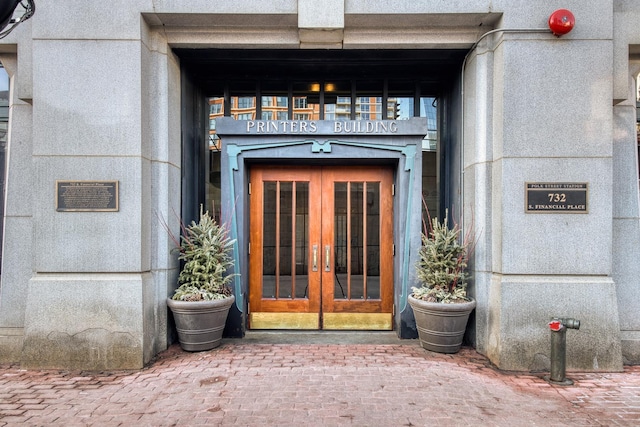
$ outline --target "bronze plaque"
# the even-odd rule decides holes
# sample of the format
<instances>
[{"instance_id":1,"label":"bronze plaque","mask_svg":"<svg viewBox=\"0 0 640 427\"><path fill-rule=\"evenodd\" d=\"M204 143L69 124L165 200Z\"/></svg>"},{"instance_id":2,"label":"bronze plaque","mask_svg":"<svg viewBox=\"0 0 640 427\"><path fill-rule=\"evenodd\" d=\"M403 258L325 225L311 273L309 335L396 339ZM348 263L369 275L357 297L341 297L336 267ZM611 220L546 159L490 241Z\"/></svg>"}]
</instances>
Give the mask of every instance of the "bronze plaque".
<instances>
[{"instance_id":1,"label":"bronze plaque","mask_svg":"<svg viewBox=\"0 0 640 427\"><path fill-rule=\"evenodd\" d=\"M526 213L588 213L588 183L525 183L525 209Z\"/></svg>"},{"instance_id":2,"label":"bronze plaque","mask_svg":"<svg viewBox=\"0 0 640 427\"><path fill-rule=\"evenodd\" d=\"M61 212L114 212L119 210L119 202L118 181L56 181L56 211Z\"/></svg>"}]
</instances>

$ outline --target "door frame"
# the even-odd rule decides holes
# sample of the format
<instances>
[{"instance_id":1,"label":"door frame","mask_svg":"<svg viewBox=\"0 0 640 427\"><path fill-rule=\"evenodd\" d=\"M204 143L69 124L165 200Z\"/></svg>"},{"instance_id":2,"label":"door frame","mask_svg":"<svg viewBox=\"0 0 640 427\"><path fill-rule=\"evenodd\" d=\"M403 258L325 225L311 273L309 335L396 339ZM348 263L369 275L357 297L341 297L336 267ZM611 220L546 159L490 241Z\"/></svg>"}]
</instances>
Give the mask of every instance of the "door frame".
<instances>
[{"instance_id":1,"label":"door frame","mask_svg":"<svg viewBox=\"0 0 640 427\"><path fill-rule=\"evenodd\" d=\"M393 181L393 169L389 166L338 166L334 165L292 166L260 165L252 166L250 172L250 206L249 325L250 329L374 330L393 330ZM275 278L275 294L269 297L264 296L264 236L266 227L275 227L272 242L276 247L294 247L294 241L281 242L278 219L274 224L265 224L265 182L275 183L275 190L279 192L281 182L307 183L308 191L306 242L302 253L306 253L308 270L301 276L306 276L305 298L290 297L296 293L292 282L292 293L286 298L279 297L277 272ZM362 182L366 200L367 188L366 183L378 182L378 202L370 206L377 206L378 252L377 256L369 257L366 250L362 256L363 268L367 271L367 261L376 262L378 269L378 298L352 298L350 256L352 246L347 242L347 281L343 284L338 283L336 237L336 183ZM362 206L362 248L367 249L367 205ZM336 282L341 289L346 288L348 299L335 298ZM349 202L351 192L349 191L344 208L347 212L356 207ZM275 255L274 268L278 272L281 258ZM366 289L367 273L363 273L363 293ZM274 207L276 214L281 211L277 198ZM296 230L296 220L292 219L289 226ZM293 269L295 251L289 260ZM350 228L344 238L352 237ZM290 201L295 202L295 191ZM351 222L348 218L345 227Z\"/></svg>"},{"instance_id":2,"label":"door frame","mask_svg":"<svg viewBox=\"0 0 640 427\"><path fill-rule=\"evenodd\" d=\"M426 121L420 118L394 121L392 127L388 122L383 131L376 133L348 133L336 131L346 126L337 126L335 121L313 121L313 125L301 126L298 121L294 127L291 120L279 124L278 128L260 125L250 121L237 121L231 118L222 118L216 120L216 130L222 141L221 175L222 199L222 220L229 224L232 238L237 239L234 248L234 271L241 274L234 278L233 289L236 301L229 314L226 331L227 336L243 337L247 328L248 304L248 269L249 218L248 171L251 165L258 163L344 165L389 165L393 167L395 192L393 233L396 247L393 262L395 312L393 316L394 329L400 338L413 338L417 336L413 314L406 301L411 288L417 281L414 266L417 261L417 255L421 242L420 233L422 221L421 212L422 141L427 132ZM367 129L366 123L357 127L353 125L351 129ZM307 133L301 133L299 129L306 129Z\"/></svg>"}]
</instances>

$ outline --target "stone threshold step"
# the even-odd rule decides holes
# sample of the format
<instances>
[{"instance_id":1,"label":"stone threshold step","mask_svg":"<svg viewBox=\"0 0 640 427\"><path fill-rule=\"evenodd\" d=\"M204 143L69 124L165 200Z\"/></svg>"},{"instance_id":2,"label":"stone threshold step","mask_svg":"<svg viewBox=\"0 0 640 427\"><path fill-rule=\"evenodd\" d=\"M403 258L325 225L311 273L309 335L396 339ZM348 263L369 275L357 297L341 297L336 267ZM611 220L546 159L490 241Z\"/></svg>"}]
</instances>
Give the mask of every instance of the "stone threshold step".
<instances>
[{"instance_id":1,"label":"stone threshold step","mask_svg":"<svg viewBox=\"0 0 640 427\"><path fill-rule=\"evenodd\" d=\"M330 344L339 345L362 344L385 345L419 345L418 339L399 339L395 331L302 331L280 330L269 331L255 330L248 330L243 339L239 340L246 343L267 344ZM229 338L223 341L232 343L235 339Z\"/></svg>"}]
</instances>

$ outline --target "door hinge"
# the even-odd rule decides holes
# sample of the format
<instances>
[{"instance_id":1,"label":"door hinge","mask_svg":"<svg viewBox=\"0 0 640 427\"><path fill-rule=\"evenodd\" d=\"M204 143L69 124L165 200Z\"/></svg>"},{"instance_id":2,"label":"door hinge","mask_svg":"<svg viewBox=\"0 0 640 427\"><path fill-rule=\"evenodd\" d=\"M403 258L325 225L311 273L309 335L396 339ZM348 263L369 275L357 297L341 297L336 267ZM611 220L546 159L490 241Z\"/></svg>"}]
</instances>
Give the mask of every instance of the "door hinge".
<instances>
[{"instance_id":1,"label":"door hinge","mask_svg":"<svg viewBox=\"0 0 640 427\"><path fill-rule=\"evenodd\" d=\"M392 306L392 316L395 316L395 311L396 307L394 303Z\"/></svg>"},{"instance_id":2,"label":"door hinge","mask_svg":"<svg viewBox=\"0 0 640 427\"><path fill-rule=\"evenodd\" d=\"M396 249L395 244L392 244L392 253L394 257L396 254Z\"/></svg>"},{"instance_id":3,"label":"door hinge","mask_svg":"<svg viewBox=\"0 0 640 427\"><path fill-rule=\"evenodd\" d=\"M395 196L395 184L392 184L391 188L392 196Z\"/></svg>"},{"instance_id":4,"label":"door hinge","mask_svg":"<svg viewBox=\"0 0 640 427\"><path fill-rule=\"evenodd\" d=\"M249 181L248 186L248 194L251 195L251 184Z\"/></svg>"},{"instance_id":5,"label":"door hinge","mask_svg":"<svg viewBox=\"0 0 640 427\"><path fill-rule=\"evenodd\" d=\"M249 241L248 246L248 255L252 254L251 253L251 245Z\"/></svg>"}]
</instances>

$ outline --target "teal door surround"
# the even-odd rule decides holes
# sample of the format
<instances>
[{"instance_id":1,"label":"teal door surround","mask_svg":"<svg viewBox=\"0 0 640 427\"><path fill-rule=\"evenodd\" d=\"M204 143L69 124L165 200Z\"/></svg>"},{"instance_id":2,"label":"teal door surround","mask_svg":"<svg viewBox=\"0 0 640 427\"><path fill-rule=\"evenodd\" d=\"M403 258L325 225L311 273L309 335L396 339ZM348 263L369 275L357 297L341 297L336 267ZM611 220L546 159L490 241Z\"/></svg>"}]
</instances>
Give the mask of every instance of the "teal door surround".
<instances>
[{"instance_id":1,"label":"teal door surround","mask_svg":"<svg viewBox=\"0 0 640 427\"><path fill-rule=\"evenodd\" d=\"M242 336L246 328L248 277L249 206L248 201L248 171L252 163L333 165L366 164L392 164L395 168L394 225L394 296L395 308L394 328L401 338L414 338L416 334L413 316L407 308L407 298L415 276L413 265L417 262L417 251L420 245L421 217L422 141L427 132L426 122L419 118L395 121L237 121L231 118L223 118L216 121L216 130L222 141L221 181L222 187L222 218L230 224L232 238L237 239L234 248L235 271L240 273L234 281L235 306L229 315L227 331L231 331L231 335Z\"/></svg>"}]
</instances>

